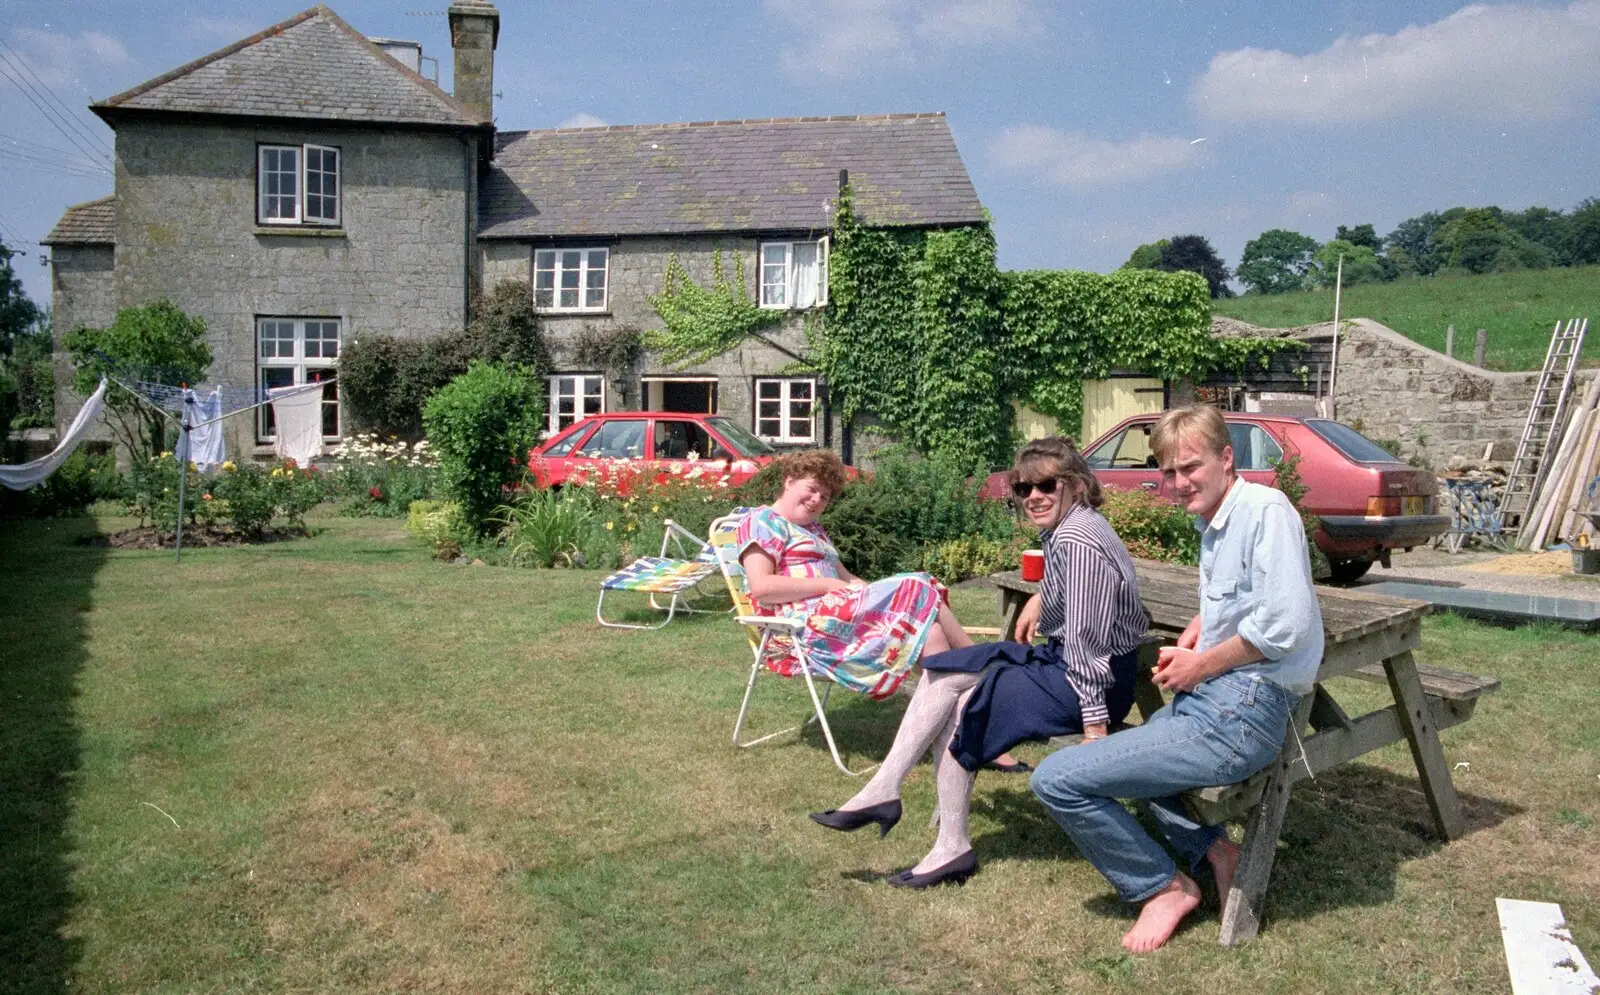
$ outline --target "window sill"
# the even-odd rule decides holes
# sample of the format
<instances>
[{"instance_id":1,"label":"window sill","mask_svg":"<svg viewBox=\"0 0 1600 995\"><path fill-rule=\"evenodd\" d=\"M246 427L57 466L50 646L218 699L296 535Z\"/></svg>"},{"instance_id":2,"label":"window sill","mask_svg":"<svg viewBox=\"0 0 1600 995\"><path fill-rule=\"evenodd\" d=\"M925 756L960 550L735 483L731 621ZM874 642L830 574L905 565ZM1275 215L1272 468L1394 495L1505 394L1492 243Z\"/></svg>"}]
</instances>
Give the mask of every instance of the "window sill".
<instances>
[{"instance_id":1,"label":"window sill","mask_svg":"<svg viewBox=\"0 0 1600 995\"><path fill-rule=\"evenodd\" d=\"M276 458L276 451L275 444L271 442L257 442L253 447L250 454L252 458ZM336 447L344 441L338 437L324 437L323 442L324 448Z\"/></svg>"},{"instance_id":2,"label":"window sill","mask_svg":"<svg viewBox=\"0 0 1600 995\"><path fill-rule=\"evenodd\" d=\"M542 317L555 318L573 317L578 318L608 318L614 316L612 310L570 310L540 309L536 308L536 313Z\"/></svg>"},{"instance_id":3,"label":"window sill","mask_svg":"<svg viewBox=\"0 0 1600 995\"><path fill-rule=\"evenodd\" d=\"M808 312L825 310L828 306L826 302L808 306L789 306L767 305L758 305L760 310L769 311L803 313Z\"/></svg>"},{"instance_id":4,"label":"window sill","mask_svg":"<svg viewBox=\"0 0 1600 995\"><path fill-rule=\"evenodd\" d=\"M347 232L341 227L328 227L297 225L286 225L282 226L256 226L252 233L257 236L284 236L326 238L347 238Z\"/></svg>"}]
</instances>

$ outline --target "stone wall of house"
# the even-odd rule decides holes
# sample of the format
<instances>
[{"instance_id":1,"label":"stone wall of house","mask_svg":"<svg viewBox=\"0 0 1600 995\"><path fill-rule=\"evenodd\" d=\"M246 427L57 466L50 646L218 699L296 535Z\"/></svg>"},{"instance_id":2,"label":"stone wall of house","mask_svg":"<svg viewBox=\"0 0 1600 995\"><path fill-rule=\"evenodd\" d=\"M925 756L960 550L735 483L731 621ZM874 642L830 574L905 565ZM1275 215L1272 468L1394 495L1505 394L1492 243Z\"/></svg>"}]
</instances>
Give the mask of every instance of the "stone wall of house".
<instances>
[{"instance_id":1,"label":"stone wall of house","mask_svg":"<svg viewBox=\"0 0 1600 995\"><path fill-rule=\"evenodd\" d=\"M713 281L719 252L726 279L742 274L746 295L755 300L759 240L751 236L650 236L598 242L593 247L609 247L608 309L605 313L545 314L543 329L559 372L605 372L608 410L640 410L643 406L643 377L716 377L718 382L718 411L753 430L755 378L775 375L807 353L803 318L798 313L762 333L773 345L750 339L731 352L680 369L666 365L657 354L647 351L636 369L596 371L581 364L575 356L576 341L586 327L605 330L623 327L658 330L663 325L647 298L662 288L668 261L674 254L696 284L709 287ZM525 242L485 241L481 243L483 280L487 287L504 278L531 282L533 246ZM826 425L818 411L816 445L841 446L840 424L831 410Z\"/></svg>"},{"instance_id":2,"label":"stone wall of house","mask_svg":"<svg viewBox=\"0 0 1600 995\"><path fill-rule=\"evenodd\" d=\"M469 241L476 227L476 149L450 134L392 130L157 122L120 122L116 136L117 239L114 295L116 307L136 306L164 296L206 321L215 359L209 373L222 382L241 385L256 382L256 318L266 316L339 318L345 343L370 334L428 338L462 328L477 261ZM333 229L265 227L257 224L257 144L323 144L341 149L341 225ZM255 444L254 422L248 415L227 421L229 451L249 453Z\"/></svg>"},{"instance_id":3,"label":"stone wall of house","mask_svg":"<svg viewBox=\"0 0 1600 995\"><path fill-rule=\"evenodd\" d=\"M1340 421L1356 425L1370 438L1399 440L1408 455L1421 454L1437 469L1481 464L1488 449L1490 462L1509 462L1513 457L1539 377L1538 372L1491 372L1433 351L1372 320L1356 319L1343 324L1336 379L1337 416ZM1331 323L1299 330L1297 338L1326 341L1331 335ZM1594 371L1585 371L1577 381L1585 384Z\"/></svg>"},{"instance_id":4,"label":"stone wall of house","mask_svg":"<svg viewBox=\"0 0 1600 995\"><path fill-rule=\"evenodd\" d=\"M62 350L62 338L77 327L106 327L114 321L117 308L114 277L114 248L109 245L82 245L64 244L51 247L52 330L54 339L55 413L58 434L64 432L85 400L72 391L73 367L70 357Z\"/></svg>"}]
</instances>

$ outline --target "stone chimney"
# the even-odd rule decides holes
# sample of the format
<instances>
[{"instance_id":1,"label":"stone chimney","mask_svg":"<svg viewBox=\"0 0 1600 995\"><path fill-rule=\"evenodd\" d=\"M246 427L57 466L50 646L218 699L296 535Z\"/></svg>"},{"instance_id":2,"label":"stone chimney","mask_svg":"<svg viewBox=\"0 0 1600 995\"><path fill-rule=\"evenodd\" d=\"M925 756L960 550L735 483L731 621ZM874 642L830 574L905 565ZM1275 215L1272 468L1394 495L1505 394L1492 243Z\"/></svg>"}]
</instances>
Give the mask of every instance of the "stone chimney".
<instances>
[{"instance_id":1,"label":"stone chimney","mask_svg":"<svg viewBox=\"0 0 1600 995\"><path fill-rule=\"evenodd\" d=\"M493 122L494 52L497 46L500 14L490 0L454 0L447 11L454 54L453 80L454 95L483 123Z\"/></svg>"}]
</instances>

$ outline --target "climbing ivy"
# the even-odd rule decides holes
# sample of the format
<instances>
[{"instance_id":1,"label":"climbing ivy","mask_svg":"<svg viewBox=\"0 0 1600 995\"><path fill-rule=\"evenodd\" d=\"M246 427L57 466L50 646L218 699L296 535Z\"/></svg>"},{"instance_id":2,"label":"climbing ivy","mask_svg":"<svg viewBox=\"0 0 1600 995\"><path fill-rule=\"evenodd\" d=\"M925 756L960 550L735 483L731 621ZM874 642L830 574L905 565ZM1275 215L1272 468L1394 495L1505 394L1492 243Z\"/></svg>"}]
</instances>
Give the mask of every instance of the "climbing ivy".
<instances>
[{"instance_id":1,"label":"climbing ivy","mask_svg":"<svg viewBox=\"0 0 1600 995\"><path fill-rule=\"evenodd\" d=\"M694 283L674 252L668 259L661 292L646 297L665 325L665 329L650 329L643 333L644 345L659 353L664 364L681 367L700 363L736 348L744 339L781 320L787 312L761 308L746 295L742 259L735 253L733 280L726 277L721 249L713 253L713 282L709 290Z\"/></svg>"}]
</instances>

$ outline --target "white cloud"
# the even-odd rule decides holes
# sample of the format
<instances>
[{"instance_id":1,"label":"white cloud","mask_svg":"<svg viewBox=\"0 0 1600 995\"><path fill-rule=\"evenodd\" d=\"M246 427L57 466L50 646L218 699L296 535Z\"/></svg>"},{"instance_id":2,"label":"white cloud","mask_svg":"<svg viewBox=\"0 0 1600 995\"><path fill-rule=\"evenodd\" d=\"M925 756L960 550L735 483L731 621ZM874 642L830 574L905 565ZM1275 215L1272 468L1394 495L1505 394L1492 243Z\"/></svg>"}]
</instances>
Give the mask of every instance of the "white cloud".
<instances>
[{"instance_id":1,"label":"white cloud","mask_svg":"<svg viewBox=\"0 0 1600 995\"><path fill-rule=\"evenodd\" d=\"M572 128L601 127L606 126L608 122L592 114L580 112L561 122L557 128Z\"/></svg>"},{"instance_id":2,"label":"white cloud","mask_svg":"<svg viewBox=\"0 0 1600 995\"><path fill-rule=\"evenodd\" d=\"M86 73L124 65L130 61L129 54L119 40L109 34L90 30L74 35L21 27L16 29L11 39L29 67L48 86L55 87Z\"/></svg>"},{"instance_id":3,"label":"white cloud","mask_svg":"<svg viewBox=\"0 0 1600 995\"><path fill-rule=\"evenodd\" d=\"M844 74L883 65L910 65L921 49L939 49L967 45L979 45L1020 37L1027 24L1038 21L1037 0L941 0L929 4L918 0L766 0L766 8L792 27L792 42L783 47L782 62L789 70Z\"/></svg>"},{"instance_id":4,"label":"white cloud","mask_svg":"<svg viewBox=\"0 0 1600 995\"><path fill-rule=\"evenodd\" d=\"M1264 120L1304 123L1350 123L1432 112L1492 119L1555 119L1580 113L1600 90L1594 68L1600 57L1600 0L1576 0L1561 8L1470 5L1433 24L1406 27L1391 35L1342 36L1321 52L1301 56L1277 50L1246 48L1218 54L1188 92L1191 105L1206 118L1232 122Z\"/></svg>"},{"instance_id":5,"label":"white cloud","mask_svg":"<svg viewBox=\"0 0 1600 995\"><path fill-rule=\"evenodd\" d=\"M997 168L1033 174L1053 183L1079 188L1130 182L1148 178L1202 161L1204 147L1183 138L1168 138L1146 135L1120 142L1092 138L1080 132L1062 132L1042 125L1021 125L1005 129L989 146L989 157Z\"/></svg>"}]
</instances>

